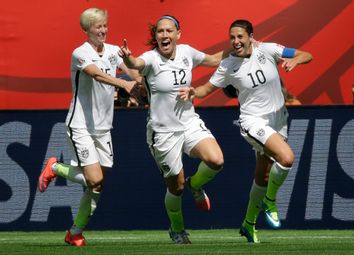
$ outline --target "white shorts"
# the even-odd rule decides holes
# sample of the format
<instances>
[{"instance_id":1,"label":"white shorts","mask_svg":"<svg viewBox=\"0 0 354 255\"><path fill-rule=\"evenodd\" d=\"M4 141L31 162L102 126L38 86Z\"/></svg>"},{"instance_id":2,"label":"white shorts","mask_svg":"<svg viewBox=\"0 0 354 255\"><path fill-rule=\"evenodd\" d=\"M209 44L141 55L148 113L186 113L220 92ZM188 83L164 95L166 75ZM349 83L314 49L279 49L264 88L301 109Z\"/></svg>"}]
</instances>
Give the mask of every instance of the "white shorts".
<instances>
[{"instance_id":1,"label":"white shorts","mask_svg":"<svg viewBox=\"0 0 354 255\"><path fill-rule=\"evenodd\" d=\"M149 128L147 130L147 142L149 146L151 152L159 168L161 173L165 178L178 175L180 171L183 167L182 158L183 152L189 156L192 149L202 140L208 138L214 138L209 129L207 129L203 121L198 118L192 122L186 127L185 131L171 132L156 132Z\"/></svg>"},{"instance_id":2,"label":"white shorts","mask_svg":"<svg viewBox=\"0 0 354 255\"><path fill-rule=\"evenodd\" d=\"M87 129L67 128L68 142L70 150L71 156L71 165L80 167L90 165L99 162L100 165L106 167L113 167L113 150L112 143L111 134L110 130L104 130L88 131Z\"/></svg>"},{"instance_id":3,"label":"white shorts","mask_svg":"<svg viewBox=\"0 0 354 255\"><path fill-rule=\"evenodd\" d=\"M279 111L258 117L248 116L239 119L240 133L245 139L254 149L264 155L264 146L269 137L273 134L277 133L282 136L286 141L287 137L287 122L288 114L287 109L284 107L279 110Z\"/></svg>"}]
</instances>

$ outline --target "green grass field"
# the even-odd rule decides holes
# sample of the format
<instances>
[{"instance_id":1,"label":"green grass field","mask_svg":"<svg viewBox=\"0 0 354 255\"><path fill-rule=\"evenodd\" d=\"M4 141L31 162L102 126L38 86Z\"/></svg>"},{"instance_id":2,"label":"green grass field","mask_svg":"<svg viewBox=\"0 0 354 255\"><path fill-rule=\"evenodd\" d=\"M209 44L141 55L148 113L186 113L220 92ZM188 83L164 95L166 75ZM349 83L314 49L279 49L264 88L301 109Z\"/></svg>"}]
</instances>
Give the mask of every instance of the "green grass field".
<instances>
[{"instance_id":1,"label":"green grass field","mask_svg":"<svg viewBox=\"0 0 354 255\"><path fill-rule=\"evenodd\" d=\"M169 238L167 231L86 231L85 236L89 245L85 247L73 247L69 246L63 242L65 232L0 232L0 254L43 254L47 255L56 254L92 254L96 255L109 254L134 255L147 255L151 254L162 255L181 255L186 254L195 255L208 254L212 255L241 254L299 254L303 255L312 254L326 255L327 254L354 254L354 230L263 230L259 231L260 244L251 244L247 243L245 238L239 236L236 230L189 230L192 245L177 245L172 243Z\"/></svg>"}]
</instances>

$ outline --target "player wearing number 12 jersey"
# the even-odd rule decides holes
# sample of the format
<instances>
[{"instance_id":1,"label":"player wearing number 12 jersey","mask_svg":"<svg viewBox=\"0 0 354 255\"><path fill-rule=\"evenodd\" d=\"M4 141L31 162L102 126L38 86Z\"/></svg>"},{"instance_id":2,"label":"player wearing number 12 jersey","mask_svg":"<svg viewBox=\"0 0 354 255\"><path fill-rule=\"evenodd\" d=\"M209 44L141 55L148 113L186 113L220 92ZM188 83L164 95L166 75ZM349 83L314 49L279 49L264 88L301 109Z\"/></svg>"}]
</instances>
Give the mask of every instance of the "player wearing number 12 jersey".
<instances>
[{"instance_id":1,"label":"player wearing number 12 jersey","mask_svg":"<svg viewBox=\"0 0 354 255\"><path fill-rule=\"evenodd\" d=\"M182 211L182 194L185 186L190 190L199 209L206 211L210 210L210 201L202 187L211 180L222 169L224 161L222 152L214 137L196 113L192 102L181 100L178 95L181 87L191 87L192 69L199 65L215 67L220 63L223 52L210 55L201 52L188 45L176 45L181 34L179 22L174 16L166 15L159 18L155 25L151 26L151 42L152 50L147 52L136 58L132 56L125 40L121 50L121 55L127 67L139 70L144 77L150 103L150 108L147 126L147 142L151 152L164 178L167 188L164 203L170 222L169 234L174 243L187 245L190 241L184 226ZM185 179L182 158L183 152L190 156L201 159L198 169L194 175Z\"/></svg>"},{"instance_id":2,"label":"player wearing number 12 jersey","mask_svg":"<svg viewBox=\"0 0 354 255\"><path fill-rule=\"evenodd\" d=\"M266 220L272 228L280 228L280 222L275 201L277 193L293 164L294 158L293 152L287 142L287 120L288 114L284 104L284 100L281 90L281 85L278 70L278 63L283 60L282 66L286 71L290 71L299 64L309 63L313 57L309 53L273 43L262 43L256 47L252 44L253 30L252 24L246 20L236 20L230 25L229 32L231 45L234 50L229 57L223 60L216 71L207 83L196 88L182 88L179 95L185 100L195 97L204 97L218 88L224 88L230 84L237 90L240 107L240 114L239 123L241 134L256 151L256 161L255 178L251 189L246 216L240 228L240 234L246 237L249 242L259 242L255 229L256 221L261 210L265 212Z\"/></svg>"}]
</instances>

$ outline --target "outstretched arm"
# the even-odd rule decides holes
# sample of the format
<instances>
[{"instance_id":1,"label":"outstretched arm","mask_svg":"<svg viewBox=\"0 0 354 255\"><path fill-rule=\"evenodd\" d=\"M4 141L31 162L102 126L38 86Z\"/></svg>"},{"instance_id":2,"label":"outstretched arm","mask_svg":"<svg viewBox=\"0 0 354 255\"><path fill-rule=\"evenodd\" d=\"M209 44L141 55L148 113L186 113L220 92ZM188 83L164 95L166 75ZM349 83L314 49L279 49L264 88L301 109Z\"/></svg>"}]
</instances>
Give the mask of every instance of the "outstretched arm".
<instances>
[{"instance_id":1,"label":"outstretched arm","mask_svg":"<svg viewBox=\"0 0 354 255\"><path fill-rule=\"evenodd\" d=\"M309 63L312 59L312 55L308 52L305 51L295 50L294 57L292 58L280 58L283 60L282 67L283 68L288 72L292 70L299 64L305 64Z\"/></svg>"},{"instance_id":2,"label":"outstretched arm","mask_svg":"<svg viewBox=\"0 0 354 255\"><path fill-rule=\"evenodd\" d=\"M101 71L96 65L92 64L91 64L86 67L83 70L86 74L90 76L97 81L100 82L119 88L125 89L129 94L137 82L135 81L128 81L118 78L109 75Z\"/></svg>"},{"instance_id":3,"label":"outstretched arm","mask_svg":"<svg viewBox=\"0 0 354 255\"><path fill-rule=\"evenodd\" d=\"M122 46L120 51L119 52L120 58L121 56L125 64L128 68L135 69L140 71L145 67L145 63L143 59L139 58L136 58L131 55L131 52L129 48L128 49L128 44L126 39L124 39L123 42L123 46Z\"/></svg>"},{"instance_id":4,"label":"outstretched arm","mask_svg":"<svg viewBox=\"0 0 354 255\"><path fill-rule=\"evenodd\" d=\"M211 55L206 54L205 58L201 64L201 65L211 67L216 67L220 64L221 60L229 56L229 54L235 49L231 48L229 48L224 50L223 50ZM258 41L256 41L252 36L251 40L255 47L259 47L257 46L261 43Z\"/></svg>"},{"instance_id":5,"label":"outstretched arm","mask_svg":"<svg viewBox=\"0 0 354 255\"><path fill-rule=\"evenodd\" d=\"M136 69L131 69L126 66L124 62L118 67L133 80L137 81L140 84L142 84L142 77Z\"/></svg>"},{"instance_id":6,"label":"outstretched arm","mask_svg":"<svg viewBox=\"0 0 354 255\"><path fill-rule=\"evenodd\" d=\"M205 97L214 91L218 89L218 87L214 86L212 83L208 82L203 85L199 86L195 88L191 87L184 87L180 88L179 93L180 98L185 101L189 100L193 100L195 98L201 98Z\"/></svg>"},{"instance_id":7,"label":"outstretched arm","mask_svg":"<svg viewBox=\"0 0 354 255\"><path fill-rule=\"evenodd\" d=\"M204 59L201 64L201 65L211 67L216 67L220 64L221 60L225 58L231 53L233 49L229 48L231 49L225 49L227 50L220 51L212 55L206 54Z\"/></svg>"}]
</instances>

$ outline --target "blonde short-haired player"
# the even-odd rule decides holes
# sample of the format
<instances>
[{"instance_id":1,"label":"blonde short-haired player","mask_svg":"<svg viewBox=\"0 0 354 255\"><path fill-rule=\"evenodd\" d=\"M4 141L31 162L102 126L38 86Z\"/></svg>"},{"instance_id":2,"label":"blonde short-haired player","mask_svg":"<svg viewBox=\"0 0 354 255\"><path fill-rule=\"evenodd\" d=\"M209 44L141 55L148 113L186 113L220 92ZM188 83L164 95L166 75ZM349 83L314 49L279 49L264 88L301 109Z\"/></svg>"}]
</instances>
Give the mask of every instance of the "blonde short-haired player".
<instances>
[{"instance_id":1,"label":"blonde short-haired player","mask_svg":"<svg viewBox=\"0 0 354 255\"><path fill-rule=\"evenodd\" d=\"M245 218L240 229L240 234L246 237L249 242L259 242L255 227L260 210L264 210L267 221L272 228L280 228L280 223L276 203L276 197L278 190L284 181L294 162L294 154L287 142L287 121L288 113L284 102L278 70L278 63L282 61L282 66L287 71L291 71L299 64L304 64L312 61L312 56L307 52L285 47L275 43L261 43L256 47L252 44L253 30L252 24L246 20L236 20L231 24L229 29L230 43L234 50L229 57L223 59L217 70L206 84L195 88L189 87L180 89L180 95L185 101L195 97L202 98L219 88L225 88L230 84L237 90L240 107L239 123L241 134L256 152L256 161L255 178L250 193L248 206Z\"/></svg>"},{"instance_id":2,"label":"blonde short-haired player","mask_svg":"<svg viewBox=\"0 0 354 255\"><path fill-rule=\"evenodd\" d=\"M107 23L107 11L96 8L90 8L81 13L80 24L87 37L87 41L73 51L71 62L72 99L66 120L68 142L71 150L71 165L62 164L56 157L49 158L38 180L38 189L43 193L48 187L49 183L55 179L57 175L61 176L71 181L82 184L86 188L80 203L79 209L71 229L67 231L64 241L73 246L83 246L87 244L82 232L88 223L96 208L102 188L105 171L113 166L113 151L111 133L114 110L114 98L115 88L124 89L129 93L135 90L136 81L126 81L115 77L117 68L121 69L132 77L138 79L138 73L128 69L123 62L122 58L118 55L119 47L105 42L108 30Z\"/></svg>"},{"instance_id":3,"label":"blonde short-haired player","mask_svg":"<svg viewBox=\"0 0 354 255\"><path fill-rule=\"evenodd\" d=\"M170 222L169 234L174 243L181 244L191 243L185 230L181 206L182 200L182 194L185 186L192 192L198 208L205 211L210 210L210 201L202 187L212 179L222 169L224 162L223 154L216 140L194 109L192 102L180 100L178 96L180 87L190 86L192 78L192 69L200 65L214 67L220 63L223 53L219 52L213 55L209 55L199 51L186 44L176 44L181 35L180 24L174 16L164 15L158 19L155 25L151 26L151 38L150 43L153 49L136 58L132 56L125 40L121 50L121 55L127 67L139 70L144 77L149 98L150 107L147 125L147 142L154 158L164 178L167 189L164 202ZM185 179L182 158L182 153L201 159L198 169L194 175Z\"/></svg>"}]
</instances>

